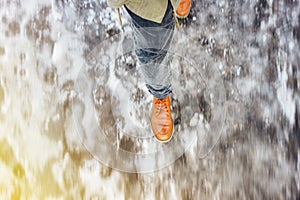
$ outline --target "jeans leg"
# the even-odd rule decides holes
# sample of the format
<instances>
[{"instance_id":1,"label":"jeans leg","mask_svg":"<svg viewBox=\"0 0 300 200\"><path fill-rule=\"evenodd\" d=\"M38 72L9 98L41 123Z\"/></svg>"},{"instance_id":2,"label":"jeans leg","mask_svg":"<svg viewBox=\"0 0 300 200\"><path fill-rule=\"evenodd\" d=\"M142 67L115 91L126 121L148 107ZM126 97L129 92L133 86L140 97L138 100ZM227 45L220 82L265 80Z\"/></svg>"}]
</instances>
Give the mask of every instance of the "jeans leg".
<instances>
[{"instance_id":1,"label":"jeans leg","mask_svg":"<svg viewBox=\"0 0 300 200\"><path fill-rule=\"evenodd\" d=\"M167 53L170 47L173 36L175 24L172 7L169 1L168 7L162 22L160 23L156 23L142 18L138 16L133 13L128 9L127 10L132 19L132 26L134 34L135 46L135 52L138 58L145 81L147 87L150 93L157 98L164 98L168 96L171 92L171 73Z\"/></svg>"}]
</instances>

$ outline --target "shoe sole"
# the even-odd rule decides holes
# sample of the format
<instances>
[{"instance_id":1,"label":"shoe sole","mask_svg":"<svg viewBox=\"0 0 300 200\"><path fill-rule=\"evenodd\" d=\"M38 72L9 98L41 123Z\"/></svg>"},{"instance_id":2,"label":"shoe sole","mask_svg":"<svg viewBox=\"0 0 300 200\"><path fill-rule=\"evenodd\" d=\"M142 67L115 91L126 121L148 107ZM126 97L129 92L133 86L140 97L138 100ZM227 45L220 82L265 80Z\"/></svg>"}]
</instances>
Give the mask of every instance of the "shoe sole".
<instances>
[{"instance_id":1,"label":"shoe sole","mask_svg":"<svg viewBox=\"0 0 300 200\"><path fill-rule=\"evenodd\" d=\"M186 18L189 14L190 13L189 11L186 15L182 16L179 16L175 11L175 14L178 19L182 19Z\"/></svg>"}]
</instances>

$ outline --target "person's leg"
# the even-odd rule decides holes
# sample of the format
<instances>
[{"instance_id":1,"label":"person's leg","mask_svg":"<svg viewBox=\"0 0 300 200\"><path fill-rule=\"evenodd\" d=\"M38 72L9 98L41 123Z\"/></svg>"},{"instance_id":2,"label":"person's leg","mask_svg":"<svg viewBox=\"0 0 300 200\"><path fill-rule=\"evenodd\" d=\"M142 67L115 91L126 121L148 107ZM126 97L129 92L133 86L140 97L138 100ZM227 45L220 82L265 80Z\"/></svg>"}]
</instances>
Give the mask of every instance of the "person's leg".
<instances>
[{"instance_id":1,"label":"person's leg","mask_svg":"<svg viewBox=\"0 0 300 200\"><path fill-rule=\"evenodd\" d=\"M169 2L165 15L161 23L156 23L142 18L138 16L132 12L128 9L127 10L132 19L133 28L135 43L135 52L138 58L144 78L147 87L150 93L155 97L161 99L166 98L171 92L171 76L170 67L168 63L169 62L167 54L172 40L174 31L175 23L173 16L173 11L171 3Z\"/></svg>"},{"instance_id":2,"label":"person's leg","mask_svg":"<svg viewBox=\"0 0 300 200\"><path fill-rule=\"evenodd\" d=\"M169 61L167 54L173 37L175 22L173 16L173 8L169 0L165 15L161 23L156 23L142 18L136 15L127 9L128 13L132 18L132 26L134 34L135 46L135 52L139 60L146 85L150 93L154 96L152 105L151 124L154 135L161 142L167 142L172 138L173 130L173 125L170 106L170 99L169 95L171 92L171 74L168 61Z\"/></svg>"}]
</instances>

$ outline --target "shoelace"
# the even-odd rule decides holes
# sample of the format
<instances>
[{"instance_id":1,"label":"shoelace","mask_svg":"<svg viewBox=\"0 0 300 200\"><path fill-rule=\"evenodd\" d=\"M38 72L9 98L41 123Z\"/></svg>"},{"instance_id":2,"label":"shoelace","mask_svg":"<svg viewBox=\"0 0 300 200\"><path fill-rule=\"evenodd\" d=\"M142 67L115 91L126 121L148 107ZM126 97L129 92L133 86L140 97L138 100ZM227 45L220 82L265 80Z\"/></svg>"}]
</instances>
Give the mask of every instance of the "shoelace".
<instances>
[{"instance_id":1,"label":"shoelace","mask_svg":"<svg viewBox=\"0 0 300 200\"><path fill-rule=\"evenodd\" d=\"M159 115L164 108L165 108L165 109L167 113L167 115L169 114L168 109L168 107L166 99L157 99L155 103L157 106L158 106L156 111L158 112L155 112Z\"/></svg>"}]
</instances>

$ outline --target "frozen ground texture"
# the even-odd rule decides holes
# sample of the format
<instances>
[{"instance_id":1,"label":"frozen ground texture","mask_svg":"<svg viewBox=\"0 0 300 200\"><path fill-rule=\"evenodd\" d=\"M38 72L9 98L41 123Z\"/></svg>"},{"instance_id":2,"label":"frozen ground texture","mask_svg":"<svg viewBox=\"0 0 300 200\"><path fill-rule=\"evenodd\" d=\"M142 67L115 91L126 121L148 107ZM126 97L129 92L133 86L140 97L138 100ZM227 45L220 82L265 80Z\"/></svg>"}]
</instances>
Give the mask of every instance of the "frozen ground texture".
<instances>
[{"instance_id":1,"label":"frozen ground texture","mask_svg":"<svg viewBox=\"0 0 300 200\"><path fill-rule=\"evenodd\" d=\"M103 69L95 64L91 58L96 53L100 43L121 31L116 11L107 7L105 1L76 1L58 0L54 1L38 0L15 1L0 0L0 199L41 199L45 198L64 199L195 199L299 199L300 193L300 127L300 4L298 0L266 1L262 0L252 1L194 1L189 19L180 22L183 28L175 35L172 48L181 57L190 56L199 69L218 69L220 87L224 89L225 127L220 139L212 152L205 157L201 150L201 132L191 147L175 162L161 170L146 174L126 173L107 167L96 161L80 142L72 116L74 111L71 103L81 99L75 88L79 72L84 68L104 83ZM132 90L132 82L126 82L122 75L129 73L132 81L139 76L132 71L135 65L134 59L125 56L119 63L124 63L125 68L115 68L115 76ZM200 112L191 117L190 125L194 125L200 120L209 121L209 101L202 96ZM100 84L93 93L95 102L101 106L116 91L107 89ZM184 85L189 80L197 80L189 70L195 69L178 62L176 66L180 67L188 79L183 79L180 83ZM137 90L133 100L148 102L147 94ZM115 141L120 147L131 148L127 140L116 137ZM123 9L124 35L129 28L127 16ZM188 51L182 52L179 45L187 41ZM202 76L208 80L212 77L209 70ZM106 128L113 127L114 122L107 119ZM212 84L217 86L217 80L213 79ZM142 121L140 126L148 126ZM107 105L108 113L112 108ZM115 100L110 100L112 106Z\"/></svg>"}]
</instances>

